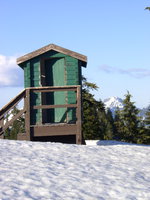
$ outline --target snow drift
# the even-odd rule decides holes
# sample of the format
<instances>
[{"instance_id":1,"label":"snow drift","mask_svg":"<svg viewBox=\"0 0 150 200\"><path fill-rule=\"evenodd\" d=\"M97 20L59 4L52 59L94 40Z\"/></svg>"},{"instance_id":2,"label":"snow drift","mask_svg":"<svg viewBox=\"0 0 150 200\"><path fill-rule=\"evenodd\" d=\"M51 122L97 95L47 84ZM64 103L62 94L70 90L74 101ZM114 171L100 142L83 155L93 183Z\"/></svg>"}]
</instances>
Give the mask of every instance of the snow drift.
<instances>
[{"instance_id":1,"label":"snow drift","mask_svg":"<svg viewBox=\"0 0 150 200\"><path fill-rule=\"evenodd\" d=\"M0 200L79 200L150 200L150 146L138 145L130 145L126 143L117 143L113 141L100 142L96 141L99 145L92 145L91 141L86 142L91 145L84 146L78 145L71 145L55 143L47 143L20 141L16 141L0 140Z\"/></svg>"}]
</instances>

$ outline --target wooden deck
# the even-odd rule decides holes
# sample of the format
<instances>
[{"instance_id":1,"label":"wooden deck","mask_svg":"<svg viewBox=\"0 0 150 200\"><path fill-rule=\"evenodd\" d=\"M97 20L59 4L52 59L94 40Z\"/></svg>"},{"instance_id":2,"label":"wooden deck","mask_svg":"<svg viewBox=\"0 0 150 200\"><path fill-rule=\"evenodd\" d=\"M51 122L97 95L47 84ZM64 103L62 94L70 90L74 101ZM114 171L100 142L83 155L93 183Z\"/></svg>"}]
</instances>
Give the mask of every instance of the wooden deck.
<instances>
[{"instance_id":1,"label":"wooden deck","mask_svg":"<svg viewBox=\"0 0 150 200\"><path fill-rule=\"evenodd\" d=\"M81 86L77 85L78 86L72 86L50 87L38 87L28 88L24 90L9 103L0 110L0 138L4 138L4 133L7 128L17 119L22 115L25 114L25 133L23 134L18 134L18 140L40 141L40 138L45 138L44 140L49 142L51 138L58 137L63 137L67 139L66 135L67 136L70 136L70 138L75 138L75 141L71 141L73 142L71 143L82 144L81 122ZM37 110L52 109L59 108L75 108L76 110L76 121L72 123L46 123L32 124L31 121L31 114L33 110ZM52 105L31 105L31 97L32 93L39 93L43 94L44 93L55 92L58 91L75 91L76 95L76 103L74 104ZM22 110L9 121L5 123L4 122L6 114L18 104L23 98L24 100L24 106ZM63 142L68 143L68 141L63 140ZM69 137L68 138L70 141Z\"/></svg>"}]
</instances>

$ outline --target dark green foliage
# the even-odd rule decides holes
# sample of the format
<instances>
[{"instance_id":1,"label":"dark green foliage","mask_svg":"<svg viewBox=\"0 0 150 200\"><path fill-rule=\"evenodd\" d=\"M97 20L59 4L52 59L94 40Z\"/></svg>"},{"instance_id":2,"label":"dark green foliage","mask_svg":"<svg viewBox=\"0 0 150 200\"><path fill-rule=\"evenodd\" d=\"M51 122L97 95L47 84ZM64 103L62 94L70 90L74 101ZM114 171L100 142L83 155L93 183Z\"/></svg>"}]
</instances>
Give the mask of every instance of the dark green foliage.
<instances>
[{"instance_id":1,"label":"dark green foliage","mask_svg":"<svg viewBox=\"0 0 150 200\"><path fill-rule=\"evenodd\" d=\"M144 9L149 10L150 10L150 7L147 7Z\"/></svg>"},{"instance_id":2,"label":"dark green foliage","mask_svg":"<svg viewBox=\"0 0 150 200\"><path fill-rule=\"evenodd\" d=\"M122 136L121 138L121 128L123 125L123 123L121 119L121 112L118 108L115 112L114 121L114 139L117 140L121 140Z\"/></svg>"},{"instance_id":3,"label":"dark green foliage","mask_svg":"<svg viewBox=\"0 0 150 200\"><path fill-rule=\"evenodd\" d=\"M150 107L146 113L146 117L144 121L144 122L148 129L150 129Z\"/></svg>"},{"instance_id":4,"label":"dark green foliage","mask_svg":"<svg viewBox=\"0 0 150 200\"><path fill-rule=\"evenodd\" d=\"M84 93L83 91L83 132L85 139L100 139L99 132L99 131L98 114L96 108L96 103L93 97L94 96L89 93Z\"/></svg>"},{"instance_id":5,"label":"dark green foliage","mask_svg":"<svg viewBox=\"0 0 150 200\"><path fill-rule=\"evenodd\" d=\"M83 88L82 92L83 106L83 124L82 128L84 137L86 139L100 139L111 140L113 139L127 142L149 144L150 142L150 131L148 127L149 124L150 126L150 111L148 114L147 112L147 117L145 123L147 123L147 127L145 127L145 126L141 119L138 115L139 111L131 100L132 95L128 92L125 96L125 98L123 102L124 106L125 107L121 110L117 109L115 115L114 119L110 110L105 111L104 105L102 101L99 101L95 100L94 96L90 93L90 90L94 90L98 88L97 87L96 84L90 83L84 78L83 79Z\"/></svg>"},{"instance_id":6,"label":"dark green foliage","mask_svg":"<svg viewBox=\"0 0 150 200\"><path fill-rule=\"evenodd\" d=\"M128 92L126 96L125 94L124 105L124 109L122 110L116 110L114 121L115 128L114 133L114 139L133 143L144 144L150 144L150 131L149 127L150 123L150 111L147 112L146 116L147 116L145 120L144 121L138 116L139 110L135 107L134 102L131 102L131 96Z\"/></svg>"},{"instance_id":7,"label":"dark green foliage","mask_svg":"<svg viewBox=\"0 0 150 200\"><path fill-rule=\"evenodd\" d=\"M115 127L114 126L114 121L111 110L109 109L108 108L106 115L106 121L105 119L106 123L106 128L104 138L106 140L112 140L114 136Z\"/></svg>"},{"instance_id":8,"label":"dark green foliage","mask_svg":"<svg viewBox=\"0 0 150 200\"><path fill-rule=\"evenodd\" d=\"M89 91L91 89L97 89L97 86L91 83L87 82L85 78L83 78L83 87L82 91L83 109L83 126L82 124L84 138L87 139L100 139L99 135L98 134L99 130L98 118L96 105L96 101L93 96Z\"/></svg>"},{"instance_id":9,"label":"dark green foliage","mask_svg":"<svg viewBox=\"0 0 150 200\"><path fill-rule=\"evenodd\" d=\"M141 118L139 116L139 111L136 107L134 102L131 101L131 95L128 91L126 95L125 94L125 99L123 100L124 108L121 110L116 110L114 119L110 110L105 111L104 105L103 102L95 100L93 95L89 91L97 88L96 84L91 83L87 82L85 78L83 78L83 89L82 93L83 97L83 132L85 139L99 139L112 140L112 139L133 143L146 144L150 144L150 110L147 112L145 121L143 122Z\"/></svg>"},{"instance_id":10,"label":"dark green foliage","mask_svg":"<svg viewBox=\"0 0 150 200\"><path fill-rule=\"evenodd\" d=\"M140 134L138 139L138 143L149 144L150 144L150 107L146 113L146 117L142 124L142 127L144 127L140 130L142 130Z\"/></svg>"},{"instance_id":11,"label":"dark green foliage","mask_svg":"<svg viewBox=\"0 0 150 200\"><path fill-rule=\"evenodd\" d=\"M134 104L134 102L131 102L131 93L130 95L129 92L125 95L125 98L123 102L124 106L123 110L117 111L116 113L115 124L117 132L117 137L121 140L123 141L136 143L139 134L139 130L140 120L138 116L139 111Z\"/></svg>"},{"instance_id":12,"label":"dark green foliage","mask_svg":"<svg viewBox=\"0 0 150 200\"><path fill-rule=\"evenodd\" d=\"M140 133L138 137L137 142L139 144L149 144L150 146L150 130L144 127L141 129L140 128Z\"/></svg>"},{"instance_id":13,"label":"dark green foliage","mask_svg":"<svg viewBox=\"0 0 150 200\"><path fill-rule=\"evenodd\" d=\"M82 91L83 107L83 123L82 128L83 134L85 139L93 139L97 140L102 139L112 139L113 135L113 131L112 124L111 119L112 121L112 115L110 118L110 123L109 120L106 118L111 114L106 114L103 102L100 99L99 101L95 100L94 95L93 96L90 92L90 90L95 90L99 87L96 86L96 84L87 82L87 81L83 76L83 87Z\"/></svg>"},{"instance_id":14,"label":"dark green foliage","mask_svg":"<svg viewBox=\"0 0 150 200\"><path fill-rule=\"evenodd\" d=\"M114 124L115 126L115 134L114 138L117 140L119 140L127 142L145 144L150 144L150 132L149 130L142 121L140 117L138 115L139 111L134 104L134 102L131 102L131 93L130 95L129 92L125 95L125 98L123 102L124 106L123 110L117 110L115 114ZM149 113L147 119L146 117L147 124L150 124L150 117Z\"/></svg>"},{"instance_id":15,"label":"dark green foliage","mask_svg":"<svg viewBox=\"0 0 150 200\"><path fill-rule=\"evenodd\" d=\"M25 122L24 117L20 117L19 119L15 120L11 126L5 131L5 139L9 139L16 140L17 138L17 134L19 133L23 133L25 132L25 128L24 126ZM7 119L8 121L9 117L16 115L19 111L20 110L16 107L8 114Z\"/></svg>"}]
</instances>

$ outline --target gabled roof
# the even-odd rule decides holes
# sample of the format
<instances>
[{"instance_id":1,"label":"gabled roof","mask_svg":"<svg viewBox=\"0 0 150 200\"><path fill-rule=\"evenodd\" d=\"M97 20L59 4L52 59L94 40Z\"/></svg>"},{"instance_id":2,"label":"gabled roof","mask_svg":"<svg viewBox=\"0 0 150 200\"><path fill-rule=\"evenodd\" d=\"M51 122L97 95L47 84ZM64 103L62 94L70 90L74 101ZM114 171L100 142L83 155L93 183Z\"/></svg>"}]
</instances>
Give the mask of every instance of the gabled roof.
<instances>
[{"instance_id":1,"label":"gabled roof","mask_svg":"<svg viewBox=\"0 0 150 200\"><path fill-rule=\"evenodd\" d=\"M51 50L52 50L62 53L66 55L68 55L72 57L76 58L81 61L82 61L82 66L86 67L87 59L87 57L83 55L73 51L67 49L56 45L54 44L50 44L48 45L43 47L37 50L27 54L23 56L18 58L17 61L17 63L18 65L33 58L45 53Z\"/></svg>"}]
</instances>

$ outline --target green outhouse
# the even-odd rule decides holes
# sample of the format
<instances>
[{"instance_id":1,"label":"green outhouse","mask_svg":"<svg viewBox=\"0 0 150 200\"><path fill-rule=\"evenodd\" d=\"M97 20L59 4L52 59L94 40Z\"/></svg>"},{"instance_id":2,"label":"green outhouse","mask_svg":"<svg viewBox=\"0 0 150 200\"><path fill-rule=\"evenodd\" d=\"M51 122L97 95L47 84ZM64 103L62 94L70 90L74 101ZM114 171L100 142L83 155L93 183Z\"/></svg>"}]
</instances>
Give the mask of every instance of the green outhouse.
<instances>
[{"instance_id":1,"label":"green outhouse","mask_svg":"<svg viewBox=\"0 0 150 200\"><path fill-rule=\"evenodd\" d=\"M24 71L24 84L25 88L30 88L53 87L70 86L81 85L81 78L82 80L81 71L81 67L86 67L87 61L87 57L83 55L61 47L54 44L50 44L30 53L23 56L17 59L17 63ZM35 109L31 110L30 117L30 121L31 125L35 125L55 123L55 124L60 123L65 123L69 124L74 123L76 119L75 108L73 107L57 107L49 109ZM61 91L54 91L50 93L42 93L36 92L32 93L30 97L30 101L31 107L35 107L39 105L55 105L76 104L76 92L69 90L65 91L63 90Z\"/></svg>"}]
</instances>

